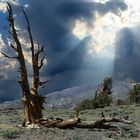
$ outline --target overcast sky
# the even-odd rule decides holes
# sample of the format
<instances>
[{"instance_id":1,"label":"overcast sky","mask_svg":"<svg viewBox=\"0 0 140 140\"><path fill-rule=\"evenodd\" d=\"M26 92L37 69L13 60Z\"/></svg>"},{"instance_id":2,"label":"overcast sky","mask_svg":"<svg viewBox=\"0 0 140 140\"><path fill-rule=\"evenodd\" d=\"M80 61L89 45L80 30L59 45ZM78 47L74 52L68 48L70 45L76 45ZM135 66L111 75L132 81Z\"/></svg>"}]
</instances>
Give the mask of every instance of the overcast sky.
<instances>
[{"instance_id":1,"label":"overcast sky","mask_svg":"<svg viewBox=\"0 0 140 140\"><path fill-rule=\"evenodd\" d=\"M29 47L28 40L28 35L26 32L26 25L25 20L21 11L20 5L24 6L28 15L31 25L35 43L39 43L45 45L47 61L46 68L43 69L41 77L44 79L47 78L52 79L43 93L46 93L66 88L94 82L101 82L104 77L109 76L113 76L114 80L124 80L129 79L138 82L140 81L139 75L140 69L140 27L140 3L136 0L63 0L41 0L37 1L33 0L8 0L12 3L14 11L14 16L16 20L16 26L20 35L21 41L24 45L25 48ZM20 89L17 82L18 76L16 70L18 65L16 61L10 61L6 59L0 54L0 101L18 98L20 97ZM9 27L6 19L7 14L5 0L0 0L0 49L8 53L12 54L11 50L7 49L8 43L8 33ZM30 54L27 50L24 52L27 59L27 65L29 72L29 79L31 79Z\"/></svg>"}]
</instances>

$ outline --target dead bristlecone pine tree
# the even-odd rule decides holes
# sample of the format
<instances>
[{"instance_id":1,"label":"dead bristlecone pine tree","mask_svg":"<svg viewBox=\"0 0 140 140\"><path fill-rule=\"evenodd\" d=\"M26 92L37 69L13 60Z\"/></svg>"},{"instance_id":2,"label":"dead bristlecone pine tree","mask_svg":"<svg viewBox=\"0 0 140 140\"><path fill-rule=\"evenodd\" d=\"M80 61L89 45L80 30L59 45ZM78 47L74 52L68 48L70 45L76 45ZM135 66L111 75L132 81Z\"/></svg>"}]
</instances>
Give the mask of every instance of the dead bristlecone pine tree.
<instances>
[{"instance_id":1,"label":"dead bristlecone pine tree","mask_svg":"<svg viewBox=\"0 0 140 140\"><path fill-rule=\"evenodd\" d=\"M48 81L42 82L40 80L40 71L43 66L45 58L45 56L44 55L41 59L41 53L45 52L44 51L44 46L36 45L34 43L32 35L31 28L27 15L23 7L21 7L22 11L27 23L27 31L29 35L30 45L29 47L31 52L32 66L33 72L33 76L32 85L29 85L28 76L25 57L23 52L23 48L22 43L21 43L15 26L15 22L11 5L8 3L7 9L8 13L8 18L10 30L9 32L12 39L10 44L9 47L13 49L14 53L15 51L17 55L13 57L12 57L7 54L3 52L1 52L4 56L10 59L16 59L19 63L19 70L18 70L20 74L19 85L21 86L23 98L22 99L23 104L24 108L24 119L23 126L28 126L29 124L33 124L35 123L42 118L43 103L45 102L45 97L44 95L40 95L38 94L38 90L39 88L44 86Z\"/></svg>"}]
</instances>

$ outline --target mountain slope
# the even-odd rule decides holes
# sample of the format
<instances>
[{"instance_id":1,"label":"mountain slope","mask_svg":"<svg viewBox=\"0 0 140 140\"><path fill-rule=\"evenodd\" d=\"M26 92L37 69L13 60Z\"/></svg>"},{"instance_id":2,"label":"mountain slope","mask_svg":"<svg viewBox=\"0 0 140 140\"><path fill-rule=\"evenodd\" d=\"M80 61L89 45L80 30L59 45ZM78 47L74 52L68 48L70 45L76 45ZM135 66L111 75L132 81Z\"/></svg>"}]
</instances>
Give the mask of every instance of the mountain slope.
<instances>
[{"instance_id":1,"label":"mountain slope","mask_svg":"<svg viewBox=\"0 0 140 140\"><path fill-rule=\"evenodd\" d=\"M94 96L94 94L98 86L97 84L93 83L90 84L77 87L73 87L71 88L65 89L61 91L54 92L46 95L46 103L47 101L46 107L53 108L74 108L76 104L77 104L84 99L89 98L95 97ZM113 87L113 95L112 95L114 100L116 100L120 98L125 98L129 91L132 87L132 85L130 83L126 82L114 82Z\"/></svg>"},{"instance_id":2,"label":"mountain slope","mask_svg":"<svg viewBox=\"0 0 140 140\"><path fill-rule=\"evenodd\" d=\"M94 96L94 94L98 86L97 84L93 83L85 85L70 88L55 92L47 94L46 95L46 102L45 107L48 108L73 108L81 101L87 98L93 98ZM129 91L132 87L132 84L131 84L127 82L114 82L113 85L113 92L112 97L113 95L113 100L116 101L117 99L121 99L126 97ZM16 100L14 101L7 101L1 104L0 105L0 109L11 108L22 108L22 104L20 100Z\"/></svg>"}]
</instances>

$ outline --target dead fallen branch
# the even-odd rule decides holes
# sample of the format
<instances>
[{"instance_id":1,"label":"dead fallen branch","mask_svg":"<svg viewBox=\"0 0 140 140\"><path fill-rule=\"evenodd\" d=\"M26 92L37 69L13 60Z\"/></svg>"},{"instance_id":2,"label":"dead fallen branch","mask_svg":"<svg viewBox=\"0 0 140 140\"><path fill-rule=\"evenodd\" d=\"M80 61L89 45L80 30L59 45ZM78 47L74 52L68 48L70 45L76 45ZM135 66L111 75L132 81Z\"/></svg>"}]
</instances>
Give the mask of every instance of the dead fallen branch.
<instances>
[{"instance_id":1,"label":"dead fallen branch","mask_svg":"<svg viewBox=\"0 0 140 140\"><path fill-rule=\"evenodd\" d=\"M56 118L58 119L48 119L44 120L46 119L39 120L39 122L38 123L43 126L48 127L52 127L63 128L64 129L69 128L76 127L77 124L80 123L80 119L79 118L73 119L64 120L60 118Z\"/></svg>"},{"instance_id":2,"label":"dead fallen branch","mask_svg":"<svg viewBox=\"0 0 140 140\"><path fill-rule=\"evenodd\" d=\"M106 124L108 123L112 123L110 122L115 123L117 122L118 123L132 124L134 122L132 121L125 120L123 119L109 118L103 118L101 119L100 119L94 122L95 121L87 121L79 123L78 123L76 127L81 128L108 128L112 127L108 124L107 126Z\"/></svg>"},{"instance_id":3,"label":"dead fallen branch","mask_svg":"<svg viewBox=\"0 0 140 140\"><path fill-rule=\"evenodd\" d=\"M38 124L40 125L38 126L43 126L49 128L54 128L54 127L63 129L74 128L86 128L84 129L93 128L105 129L114 128L109 124L112 123L118 123L131 124L135 122L133 121L131 121L123 119L109 118L102 118L96 121L81 121L80 118L70 119L64 120L60 118L55 119L51 118L52 119L41 119L37 122L35 123Z\"/></svg>"}]
</instances>

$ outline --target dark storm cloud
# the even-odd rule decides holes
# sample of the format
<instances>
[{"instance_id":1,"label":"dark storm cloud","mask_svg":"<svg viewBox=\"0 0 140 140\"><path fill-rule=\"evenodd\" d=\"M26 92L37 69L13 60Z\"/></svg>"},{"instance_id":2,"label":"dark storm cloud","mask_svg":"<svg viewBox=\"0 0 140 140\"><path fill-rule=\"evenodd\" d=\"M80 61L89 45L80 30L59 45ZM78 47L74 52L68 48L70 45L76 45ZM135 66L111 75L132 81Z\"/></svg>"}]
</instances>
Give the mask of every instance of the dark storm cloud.
<instances>
[{"instance_id":1,"label":"dark storm cloud","mask_svg":"<svg viewBox=\"0 0 140 140\"><path fill-rule=\"evenodd\" d=\"M111 1L107 1L105 4L99 5L98 4L97 11L98 11L103 15L109 12L111 12L115 14L120 14L120 12L126 10L127 8L127 4L122 0L109 0Z\"/></svg>"},{"instance_id":2,"label":"dark storm cloud","mask_svg":"<svg viewBox=\"0 0 140 140\"><path fill-rule=\"evenodd\" d=\"M36 43L40 42L46 46L46 54L48 59L48 63L47 70L45 69L42 76L51 77L51 81L48 88L46 92L54 91L60 89L77 85L81 82L83 84L84 82L88 82L88 80L83 81L75 80L79 78L84 74L78 74L82 71L87 71L85 66L87 61L86 59L90 59L90 56L85 58L87 47L88 37L81 41L77 37L72 34L72 30L74 26L75 20L82 19L91 24L91 20L93 22L94 13L97 12L103 15L109 12L116 13L114 14L119 14L120 10L127 10L127 5L123 2L125 1L111 0L103 4L104 3L94 2L90 3L82 0L75 1L67 0L42 0L38 1L32 0L20 0L19 3L23 5L27 4L30 6L26 10L30 20L32 28L33 36ZM24 31L26 24L24 18L18 5L15 5L16 16L15 17L18 21L18 26ZM91 77L91 76L87 73L87 77ZM0 85L2 88L1 84ZM9 91L4 91L7 92Z\"/></svg>"},{"instance_id":3,"label":"dark storm cloud","mask_svg":"<svg viewBox=\"0 0 140 140\"><path fill-rule=\"evenodd\" d=\"M0 88L1 86L0 93L0 100L1 102L7 100L14 100L18 98L21 98L21 93L20 89L16 80L14 79L2 80L1 78L0 83Z\"/></svg>"},{"instance_id":4,"label":"dark storm cloud","mask_svg":"<svg viewBox=\"0 0 140 140\"><path fill-rule=\"evenodd\" d=\"M86 22L91 23L91 20L93 23L93 18L94 14L96 11L103 15L109 12L114 12L112 13L118 14L120 9L121 10L125 10L127 9L127 5L122 1L114 0L106 2L105 4L95 2L89 3L90 2L72 1L71 0L63 1L62 0L58 1L54 0L50 2L50 1L35 2L31 0L29 2L29 13L31 21L33 32L35 39L44 44L46 44L47 55L48 59L48 65L47 72L44 72L47 74L52 77L52 84L54 84L54 86L52 86L50 81L50 86L52 87L51 91L59 89L62 89L66 87L71 87L75 78L75 77L79 78L83 78L75 76L78 75L78 70L81 71L79 70L85 69L86 72L85 62L85 58L87 46L88 38L85 38L83 41L79 42L80 40L75 37L72 33L73 25L74 27L75 20L83 18ZM53 79L57 79L57 75L61 75L61 79L57 80L53 80ZM75 85L79 85L78 81ZM69 43L73 41L73 44ZM86 79L85 82L87 82Z\"/></svg>"},{"instance_id":5,"label":"dark storm cloud","mask_svg":"<svg viewBox=\"0 0 140 140\"><path fill-rule=\"evenodd\" d=\"M113 1L107 1L107 2L103 4L98 2L87 2L89 3L85 2L81 3L82 2L67 2L59 6L57 10L58 10L58 12L62 17L66 19L70 19L71 17L71 19L84 18L87 20L91 20L92 19L93 21L93 16L95 11L99 12L101 15L105 15L106 13L111 12L115 14L119 14L120 10L123 11L127 9L127 5L123 2L125 1L111 0Z\"/></svg>"},{"instance_id":6,"label":"dark storm cloud","mask_svg":"<svg viewBox=\"0 0 140 140\"><path fill-rule=\"evenodd\" d=\"M108 12L116 12L120 10L126 10L127 6L126 5L123 1L109 1L104 4L100 3L92 2L93 3L85 2L79 2L67 0L68 1L61 1L63 0L58 1L54 0L50 2L46 1L43 1L35 2L31 0L27 3L29 3L29 8L30 6L28 13L30 17L34 36L36 41L41 42L45 44L47 44L46 49L48 52L48 59L51 61L50 64L51 66L51 62L55 64L61 66L61 69L65 68L65 64L69 64L70 66L72 62L79 64L79 58L81 58L81 62L82 62L84 51L82 51L85 45L81 43L79 47L76 47L79 42L79 38L78 40L74 35L72 35L73 24L75 20L80 18L84 18L88 20L92 17L95 11L97 11L102 14L106 14ZM68 21L72 18L76 18L73 21L73 23L71 21L71 26ZM72 42L76 42L72 44L69 43ZM85 40L81 42L85 43Z\"/></svg>"},{"instance_id":7,"label":"dark storm cloud","mask_svg":"<svg viewBox=\"0 0 140 140\"><path fill-rule=\"evenodd\" d=\"M118 34L118 36L116 44L116 52L115 67L114 69L116 74L117 72L126 74L128 77L128 78L130 77L138 82L140 81L139 75L140 69L140 62L139 64L140 56L140 52L139 54L140 46L140 37L136 36L135 32L133 28L123 28ZM140 27L137 31L138 32L140 31Z\"/></svg>"}]
</instances>

